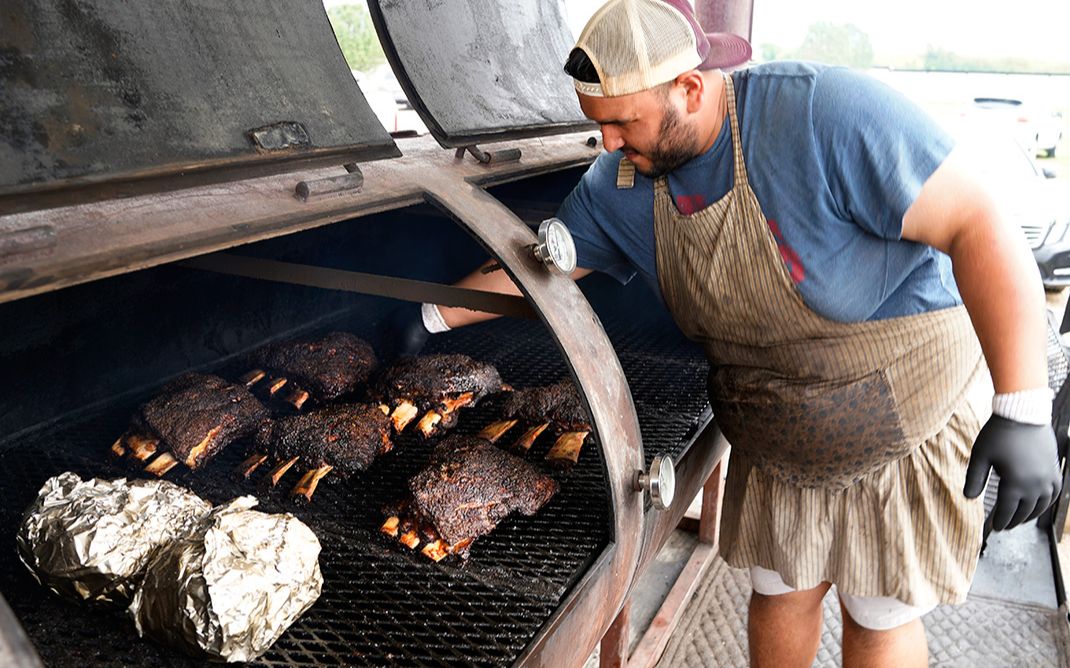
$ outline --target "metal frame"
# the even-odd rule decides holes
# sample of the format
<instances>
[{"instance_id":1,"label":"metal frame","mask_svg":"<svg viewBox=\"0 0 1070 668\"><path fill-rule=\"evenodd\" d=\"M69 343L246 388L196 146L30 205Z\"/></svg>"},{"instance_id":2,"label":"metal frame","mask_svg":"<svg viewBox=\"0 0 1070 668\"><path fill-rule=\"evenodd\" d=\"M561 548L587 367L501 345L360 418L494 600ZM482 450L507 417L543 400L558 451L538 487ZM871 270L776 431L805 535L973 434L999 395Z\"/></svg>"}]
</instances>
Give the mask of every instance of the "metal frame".
<instances>
[{"instance_id":1,"label":"metal frame","mask_svg":"<svg viewBox=\"0 0 1070 668\"><path fill-rule=\"evenodd\" d=\"M110 275L114 275L388 209L426 202L435 205L467 229L506 270L551 334L582 393L602 450L609 495L613 541L568 595L519 660L523 665L581 665L610 625L633 583L651 518L644 516L644 496L634 490L633 479L644 463L640 431L628 384L613 348L591 306L571 278L549 271L531 256L530 248L537 240L530 227L484 190L484 186L589 163L598 153L586 134L533 140L525 147L522 161L481 164L454 158L440 149L429 150L427 138L412 141L416 150L401 159L364 165L365 187L303 202L292 195L298 177L321 178L333 173L295 174L75 206L0 218L0 231L50 227L55 235L51 247L0 257L0 301L6 301Z\"/></svg>"},{"instance_id":2,"label":"metal frame","mask_svg":"<svg viewBox=\"0 0 1070 668\"><path fill-rule=\"evenodd\" d=\"M47 209L0 215L0 303L106 277L126 273L379 212L424 203L424 184L440 179L489 186L588 164L600 153L597 145L588 144L589 132L516 142L524 151L520 161L484 164L456 158L428 136L397 141L404 155L394 160L381 160L359 165L364 178L362 187L302 201L295 193L295 184L350 174L342 165L315 169L308 168L267 176L246 172L247 178L222 184L190 184L180 179L171 184L172 190L131 196L106 190L93 200Z\"/></svg>"},{"instance_id":3,"label":"metal frame","mask_svg":"<svg viewBox=\"0 0 1070 668\"><path fill-rule=\"evenodd\" d=\"M710 422L678 463L678 500L670 511L662 514L648 513L646 518L648 526L644 542L644 552L636 578L640 577L656 556L672 532L682 521L690 503L701 487L703 497L698 527L698 543L634 650L630 652L631 638L629 623L630 600L626 601L619 614L601 642L599 658L601 668L647 668L656 664L665 650L671 635L680 623L687 606L716 555L723 488L723 476L727 463L728 444L715 423Z\"/></svg>"}]
</instances>

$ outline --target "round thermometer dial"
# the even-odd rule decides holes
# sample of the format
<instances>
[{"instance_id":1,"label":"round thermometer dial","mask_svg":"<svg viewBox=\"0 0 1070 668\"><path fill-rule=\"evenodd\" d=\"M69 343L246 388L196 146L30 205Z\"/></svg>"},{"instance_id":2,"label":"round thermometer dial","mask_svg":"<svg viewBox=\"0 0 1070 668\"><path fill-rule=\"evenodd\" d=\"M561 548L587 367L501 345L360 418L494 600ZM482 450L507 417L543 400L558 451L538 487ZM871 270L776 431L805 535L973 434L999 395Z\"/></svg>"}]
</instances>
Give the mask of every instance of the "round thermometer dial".
<instances>
[{"instance_id":1,"label":"round thermometer dial","mask_svg":"<svg viewBox=\"0 0 1070 668\"><path fill-rule=\"evenodd\" d=\"M554 267L568 276L575 270L577 261L575 245L570 233L565 225L560 219L551 218L542 222L538 231L539 242L535 249L535 256L543 263Z\"/></svg>"}]
</instances>

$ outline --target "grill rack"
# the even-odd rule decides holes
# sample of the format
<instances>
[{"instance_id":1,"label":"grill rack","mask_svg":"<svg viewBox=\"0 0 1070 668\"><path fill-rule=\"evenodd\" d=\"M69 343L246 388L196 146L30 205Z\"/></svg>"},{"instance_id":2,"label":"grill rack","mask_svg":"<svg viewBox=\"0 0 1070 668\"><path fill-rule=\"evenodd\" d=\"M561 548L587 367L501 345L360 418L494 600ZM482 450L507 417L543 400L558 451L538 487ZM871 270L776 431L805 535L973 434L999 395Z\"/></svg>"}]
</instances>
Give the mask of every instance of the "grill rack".
<instances>
[{"instance_id":1,"label":"grill rack","mask_svg":"<svg viewBox=\"0 0 1070 668\"><path fill-rule=\"evenodd\" d=\"M287 493L297 476L291 472L271 495L260 496L260 511L293 513L311 526L322 542L323 595L256 664L266 666L381 664L430 665L499 665L512 664L609 541L609 498L597 444L589 440L576 467L566 474L556 473L563 490L536 516L506 519L492 534L474 542L467 564L448 559L438 565L378 533L382 505L394 499L409 477L425 463L431 446L404 434L395 449L364 474L344 483L326 478L309 507L300 508L288 500ZM644 440L647 463L657 454L679 455L708 418L705 393L706 362L699 351L670 330L652 331L617 321L606 326L632 388ZM117 613L102 614L60 600L35 583L12 552L0 564L0 588L47 665L112 666L178 666L201 665L176 652L137 638L131 623ZM70 469L85 477L136 476L138 471L106 456L107 447L124 428L137 401L125 399L88 416L22 436L17 442L0 443L0 484L10 502L0 513L0 533L13 536L22 513L46 478ZM553 382L568 375L561 356L542 328L527 322L502 320L435 337L427 352L463 352L496 365L507 382L517 387ZM199 473L176 469L166 477L216 503L257 490L254 482L235 483L228 476L242 458L242 444L235 444ZM492 403L463 411L456 432L472 434L494 418ZM553 438L544 433L527 457L538 464ZM216 372L235 379L245 368L230 364Z\"/></svg>"}]
</instances>

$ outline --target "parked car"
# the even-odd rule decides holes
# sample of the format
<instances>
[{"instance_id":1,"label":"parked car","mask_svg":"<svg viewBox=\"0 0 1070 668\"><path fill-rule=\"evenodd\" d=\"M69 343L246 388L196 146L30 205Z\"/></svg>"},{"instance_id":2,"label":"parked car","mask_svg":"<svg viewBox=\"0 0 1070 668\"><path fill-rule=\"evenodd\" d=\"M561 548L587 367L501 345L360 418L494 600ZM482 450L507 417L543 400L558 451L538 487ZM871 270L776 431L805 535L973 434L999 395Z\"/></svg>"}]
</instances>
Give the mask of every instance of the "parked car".
<instances>
[{"instance_id":1,"label":"parked car","mask_svg":"<svg viewBox=\"0 0 1070 668\"><path fill-rule=\"evenodd\" d=\"M975 97L971 105L960 114L966 121L983 123L1002 128L1009 133L1032 155L1044 155L1048 157L1054 157L1062 135L1063 120L1061 115L1014 98L994 97Z\"/></svg>"},{"instance_id":2,"label":"parked car","mask_svg":"<svg viewBox=\"0 0 1070 668\"><path fill-rule=\"evenodd\" d=\"M996 133L959 132L960 150L968 151L971 163L977 165L982 176L1005 211L1021 229L1035 257L1045 288L1058 289L1070 285L1070 188L1065 180L1057 178L1053 169L1041 167L1028 151L1010 137Z\"/></svg>"}]
</instances>

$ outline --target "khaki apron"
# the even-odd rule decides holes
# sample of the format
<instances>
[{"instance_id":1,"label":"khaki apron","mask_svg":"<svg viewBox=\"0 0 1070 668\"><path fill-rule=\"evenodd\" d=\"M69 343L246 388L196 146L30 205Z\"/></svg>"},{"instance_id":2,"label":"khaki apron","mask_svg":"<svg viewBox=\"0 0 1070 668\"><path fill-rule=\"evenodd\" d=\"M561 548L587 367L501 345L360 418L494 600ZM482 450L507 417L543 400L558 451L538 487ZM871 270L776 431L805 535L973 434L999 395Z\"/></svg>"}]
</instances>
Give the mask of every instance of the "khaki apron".
<instances>
[{"instance_id":1,"label":"khaki apron","mask_svg":"<svg viewBox=\"0 0 1070 668\"><path fill-rule=\"evenodd\" d=\"M805 590L827 581L856 596L891 596L916 607L964 601L975 568L982 531L982 501L965 499L962 490L969 452L980 425L966 393L986 373L980 348L964 307L878 321L843 323L824 318L806 306L790 276L749 182L741 144L732 78L725 77L734 161L734 185L724 198L691 216L678 213L664 176L655 182L654 208L657 272L663 297L685 335L703 344L710 363L709 390L714 416L732 446L721 526L720 553L735 567L759 566L777 571L790 586ZM617 187L627 186L632 167L620 169Z\"/></svg>"}]
</instances>

